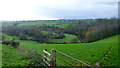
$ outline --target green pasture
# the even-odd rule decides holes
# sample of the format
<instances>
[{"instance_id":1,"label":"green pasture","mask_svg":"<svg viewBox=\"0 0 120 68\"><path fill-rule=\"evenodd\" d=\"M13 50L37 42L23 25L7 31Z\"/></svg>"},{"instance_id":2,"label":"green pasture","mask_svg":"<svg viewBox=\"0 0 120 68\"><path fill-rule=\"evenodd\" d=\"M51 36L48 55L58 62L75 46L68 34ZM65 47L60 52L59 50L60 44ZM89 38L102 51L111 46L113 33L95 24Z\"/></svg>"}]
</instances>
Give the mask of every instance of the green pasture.
<instances>
[{"instance_id":1,"label":"green pasture","mask_svg":"<svg viewBox=\"0 0 120 68\"><path fill-rule=\"evenodd\" d=\"M61 43L65 42L66 43L71 43L75 37L76 39L77 37L78 36L68 34L64 34L65 36L65 38L61 39L48 39L48 42ZM77 42L80 42L78 39Z\"/></svg>"},{"instance_id":2,"label":"green pasture","mask_svg":"<svg viewBox=\"0 0 120 68\"><path fill-rule=\"evenodd\" d=\"M22 53L21 53L16 49L10 46L4 45L2 45L2 64L3 68L5 66L27 66L28 63L26 63L30 60L24 58L26 58L26 55Z\"/></svg>"},{"instance_id":3,"label":"green pasture","mask_svg":"<svg viewBox=\"0 0 120 68\"><path fill-rule=\"evenodd\" d=\"M18 37L12 36L10 36L6 35L7 39L5 40L8 40L12 38L15 38L17 42L18 40L20 43L20 47L24 48L26 50L32 50L30 51L35 50L39 52L39 53L43 53L44 48L45 49L48 49L49 53L51 49L54 49L64 53L73 57L77 59L87 63L91 65L95 65L93 64L95 63L101 59L104 55L110 48L112 45L112 48L110 54L108 54L108 57L104 58L106 59L101 62L100 61L100 65L115 66L119 65L118 64L117 61L118 63L118 36L120 35L113 36L105 39L90 43L86 43L72 44L40 44L39 42L31 41L19 40ZM68 66L67 63L66 66ZM67 59L69 58L64 58ZM71 59L70 61L72 61ZM62 62L61 60L60 62Z\"/></svg>"},{"instance_id":4,"label":"green pasture","mask_svg":"<svg viewBox=\"0 0 120 68\"><path fill-rule=\"evenodd\" d=\"M53 22L48 23L50 22L45 23L44 21L44 23L38 22L40 23L36 22L31 22L33 23L21 23L17 25L20 26L40 26L45 25L52 26L52 25L57 23Z\"/></svg>"}]
</instances>

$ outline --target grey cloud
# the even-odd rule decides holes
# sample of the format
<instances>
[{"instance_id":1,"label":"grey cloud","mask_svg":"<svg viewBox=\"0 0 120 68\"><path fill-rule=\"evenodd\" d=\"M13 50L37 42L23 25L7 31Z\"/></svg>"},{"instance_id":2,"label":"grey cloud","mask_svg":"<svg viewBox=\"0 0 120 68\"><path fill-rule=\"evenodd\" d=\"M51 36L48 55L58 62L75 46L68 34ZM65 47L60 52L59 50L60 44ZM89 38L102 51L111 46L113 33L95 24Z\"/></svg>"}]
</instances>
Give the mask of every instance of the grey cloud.
<instances>
[{"instance_id":1,"label":"grey cloud","mask_svg":"<svg viewBox=\"0 0 120 68\"><path fill-rule=\"evenodd\" d=\"M45 17L56 18L98 18L113 17L117 17L118 13L117 15L117 6L116 8L117 3L115 2L94 2L90 3L88 2L86 3L77 3L73 5L65 6L60 7L60 6L57 7L56 5L55 7L43 6L37 7L35 13L36 13L41 16Z\"/></svg>"}]
</instances>

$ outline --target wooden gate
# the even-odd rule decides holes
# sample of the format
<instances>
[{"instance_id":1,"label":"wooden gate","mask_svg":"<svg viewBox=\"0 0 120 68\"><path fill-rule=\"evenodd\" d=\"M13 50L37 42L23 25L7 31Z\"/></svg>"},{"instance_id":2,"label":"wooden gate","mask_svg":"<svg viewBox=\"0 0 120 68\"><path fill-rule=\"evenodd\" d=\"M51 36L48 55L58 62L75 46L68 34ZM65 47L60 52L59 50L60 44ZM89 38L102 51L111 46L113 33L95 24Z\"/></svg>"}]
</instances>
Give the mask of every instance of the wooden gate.
<instances>
[{"instance_id":1,"label":"wooden gate","mask_svg":"<svg viewBox=\"0 0 120 68\"><path fill-rule=\"evenodd\" d=\"M47 49L43 50L44 53L43 58L43 62L48 66L56 67L54 66L56 66L55 62L56 62L55 58L56 60L55 55L55 50L51 50L51 53L47 52Z\"/></svg>"}]
</instances>

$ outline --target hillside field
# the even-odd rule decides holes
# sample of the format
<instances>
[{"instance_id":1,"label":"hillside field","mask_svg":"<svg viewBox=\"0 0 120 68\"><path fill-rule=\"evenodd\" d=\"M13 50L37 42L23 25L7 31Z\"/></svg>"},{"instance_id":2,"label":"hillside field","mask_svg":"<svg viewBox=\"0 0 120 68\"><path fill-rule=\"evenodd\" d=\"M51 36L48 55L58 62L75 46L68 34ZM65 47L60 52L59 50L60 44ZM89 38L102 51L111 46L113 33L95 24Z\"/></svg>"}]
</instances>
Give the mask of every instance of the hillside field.
<instances>
[{"instance_id":1,"label":"hillside field","mask_svg":"<svg viewBox=\"0 0 120 68\"><path fill-rule=\"evenodd\" d=\"M110 52L110 54L108 54L108 55L101 63L100 61L100 65L105 66L117 66L118 64L118 37L119 35L114 36L98 41L90 43L86 43L74 44L41 44L37 42L33 41L31 41L19 40L18 37L13 36L9 36L5 34L6 38L5 36L6 39L4 40L12 40L10 39L15 38L17 42L18 40L20 43L20 47L24 48L26 50L35 50L41 53L44 53L42 52L44 49L48 49L49 53L51 49L54 49L64 53L73 57L77 59L87 63L91 65L95 65L93 64L95 63L101 59L104 55L110 48L111 46L112 48ZM9 62L8 64L10 65L13 64ZM3 57L3 59L6 59L6 57ZM7 49L9 48L3 47ZM70 66L68 65L66 64L66 66ZM15 54L10 54L13 55ZM14 61L14 58L13 59Z\"/></svg>"},{"instance_id":2,"label":"hillside field","mask_svg":"<svg viewBox=\"0 0 120 68\"><path fill-rule=\"evenodd\" d=\"M68 34L65 34L65 38L61 39L48 39L48 42L59 43L70 43L74 40L73 39L77 38L77 36ZM77 42L80 42L78 39Z\"/></svg>"}]
</instances>

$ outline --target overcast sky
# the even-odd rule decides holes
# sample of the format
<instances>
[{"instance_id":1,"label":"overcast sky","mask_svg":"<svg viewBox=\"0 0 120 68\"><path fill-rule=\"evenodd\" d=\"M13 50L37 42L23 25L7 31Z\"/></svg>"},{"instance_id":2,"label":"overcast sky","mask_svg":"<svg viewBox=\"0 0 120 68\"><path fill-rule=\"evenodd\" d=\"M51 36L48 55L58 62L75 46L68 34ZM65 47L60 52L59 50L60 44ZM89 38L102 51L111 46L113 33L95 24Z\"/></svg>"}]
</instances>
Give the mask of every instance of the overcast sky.
<instances>
[{"instance_id":1,"label":"overcast sky","mask_svg":"<svg viewBox=\"0 0 120 68\"><path fill-rule=\"evenodd\" d=\"M105 0L107 1L103 0L0 0L0 20L42 20L40 19L48 20L64 18L67 19L71 18L72 19L83 19L90 18L88 19L93 18L103 18L118 17L118 1L120 0Z\"/></svg>"}]
</instances>

